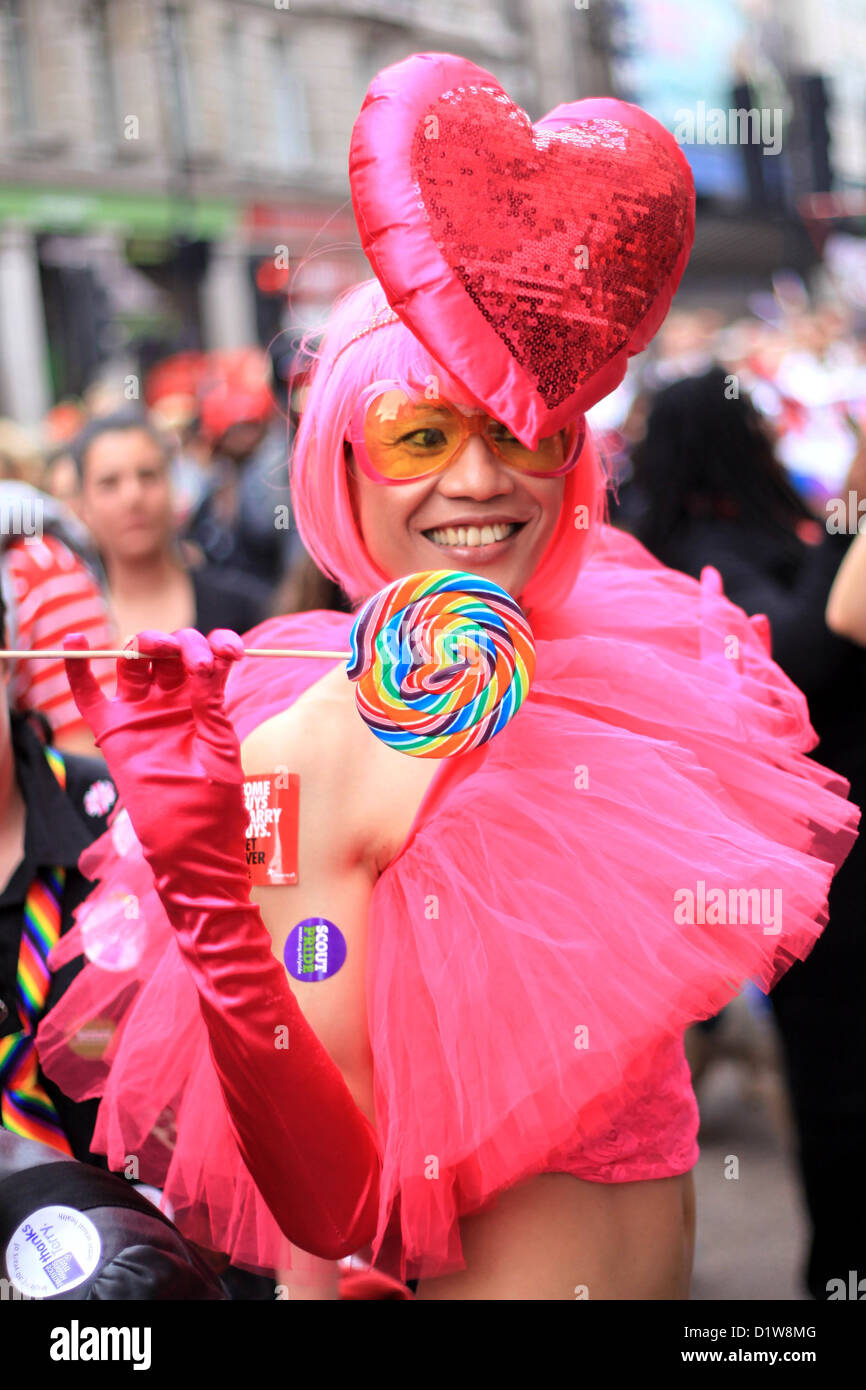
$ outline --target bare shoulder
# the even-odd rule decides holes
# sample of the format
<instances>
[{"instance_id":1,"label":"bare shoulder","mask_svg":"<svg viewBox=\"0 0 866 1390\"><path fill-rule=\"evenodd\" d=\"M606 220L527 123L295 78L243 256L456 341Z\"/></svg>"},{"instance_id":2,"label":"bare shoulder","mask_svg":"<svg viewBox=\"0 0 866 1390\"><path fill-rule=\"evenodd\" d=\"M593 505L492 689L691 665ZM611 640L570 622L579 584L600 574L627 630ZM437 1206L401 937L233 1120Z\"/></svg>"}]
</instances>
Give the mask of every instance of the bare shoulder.
<instances>
[{"instance_id":1,"label":"bare shoulder","mask_svg":"<svg viewBox=\"0 0 866 1390\"><path fill-rule=\"evenodd\" d=\"M292 704L252 730L240 746L244 771L251 775L286 766L289 771L317 771L326 778L330 768L337 765L347 752L357 720L349 684L341 667L327 673Z\"/></svg>"},{"instance_id":2,"label":"bare shoulder","mask_svg":"<svg viewBox=\"0 0 866 1390\"><path fill-rule=\"evenodd\" d=\"M420 802L437 766L429 761L404 757L378 740L357 713L353 687L339 666L306 690L292 706L264 722L243 741L241 752L245 774L249 776L282 770L300 773L306 812L324 837L339 833L344 853L350 858L367 860L374 875L382 869L402 846Z\"/></svg>"},{"instance_id":3,"label":"bare shoulder","mask_svg":"<svg viewBox=\"0 0 866 1390\"><path fill-rule=\"evenodd\" d=\"M376 782L370 768L371 744L377 743L356 712L352 687L342 666L326 674L287 708L258 726L244 741L240 752L246 776L286 772L300 775L302 814L301 839L316 859L335 867L372 859L377 838L376 813L369 801L369 787Z\"/></svg>"}]
</instances>

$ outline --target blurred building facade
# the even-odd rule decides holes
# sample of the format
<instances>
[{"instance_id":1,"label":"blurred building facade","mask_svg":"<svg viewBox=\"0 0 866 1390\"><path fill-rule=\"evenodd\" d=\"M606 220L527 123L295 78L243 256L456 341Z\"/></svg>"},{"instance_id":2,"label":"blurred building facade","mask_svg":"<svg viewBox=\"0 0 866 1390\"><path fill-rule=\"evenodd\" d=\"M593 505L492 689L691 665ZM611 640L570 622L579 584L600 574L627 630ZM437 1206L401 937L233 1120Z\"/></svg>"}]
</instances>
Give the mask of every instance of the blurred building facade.
<instances>
[{"instance_id":1,"label":"blurred building facade","mask_svg":"<svg viewBox=\"0 0 866 1390\"><path fill-rule=\"evenodd\" d=\"M139 362L181 349L228 347L270 339L285 324L287 278L291 289L291 313L302 326L322 312L340 289L369 273L358 244L348 193L346 161L351 127L372 77L383 66L421 49L456 49L510 81L518 98L533 103L535 86L526 55L524 7L469 0L328 0L11 0L0 0L0 413L34 424L55 397L80 393L108 361L124 366L124 349L134 342Z\"/></svg>"},{"instance_id":2,"label":"blurred building facade","mask_svg":"<svg viewBox=\"0 0 866 1390\"><path fill-rule=\"evenodd\" d=\"M493 71L516 100L536 117L559 102L607 92L640 100L639 60L695 82L697 44L711 32L706 13L685 0L105 0L0 0L0 414L35 423L56 397L79 394L107 364L134 373L168 352L261 342L317 321L339 290L366 274L349 201L346 163L350 131L370 81L380 68L419 50L455 51ZM718 9L717 23L744 26L753 74L771 67L825 78L832 103L826 117L839 177L855 186L866 162L866 112L857 56L866 50L866 9L860 0L737 0ZM760 241L750 234L733 258L757 254ZM708 258L723 254L730 237L725 228ZM818 124L822 88L813 86ZM803 187L814 186L813 170L804 170Z\"/></svg>"}]
</instances>

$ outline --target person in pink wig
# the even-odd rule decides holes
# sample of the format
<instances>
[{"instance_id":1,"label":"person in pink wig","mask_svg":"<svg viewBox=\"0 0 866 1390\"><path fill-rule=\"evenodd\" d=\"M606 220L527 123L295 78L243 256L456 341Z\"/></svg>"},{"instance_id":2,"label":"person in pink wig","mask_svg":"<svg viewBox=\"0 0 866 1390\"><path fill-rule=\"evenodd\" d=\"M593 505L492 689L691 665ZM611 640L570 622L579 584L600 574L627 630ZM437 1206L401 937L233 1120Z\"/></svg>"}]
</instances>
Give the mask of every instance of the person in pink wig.
<instances>
[{"instance_id":1,"label":"person in pink wig","mask_svg":"<svg viewBox=\"0 0 866 1390\"><path fill-rule=\"evenodd\" d=\"M101 883L68 951L85 948L91 961L39 1031L44 1070L72 1094L101 1095L94 1145L116 1167L136 1153L141 1177L159 1187L186 1237L253 1268L290 1269L285 1280L329 1297L333 1262L354 1255L416 1280L419 1299L678 1299L688 1297L699 1121L682 1042L685 1028L719 1010L751 978L765 989L810 949L826 921L826 892L858 821L842 780L804 756L814 742L804 698L771 660L766 627L726 601L713 571L700 583L668 570L603 522L604 478L584 410L658 327L688 252L690 183L671 139L633 107L601 102L559 109L534 128L488 75L450 55L417 55L378 76L353 136L353 196L375 275L335 304L313 364L291 466L293 505L304 544L357 602L403 576L442 570L492 581L520 602L536 641L536 672L526 700L497 736L443 760L403 756L374 735L357 711L343 664L318 659L240 660L244 645L339 651L348 646L352 615L321 611L271 619L240 642L235 633L138 634L144 660L118 662L118 697L107 703L79 660L66 662L81 706L114 773L135 837L117 820L85 867ZM398 216L379 216L364 175L382 153L376 195L399 200L377 114L395 101L415 159L423 161L425 131L488 151L506 110L508 144L492 184L490 220L521 216L517 236L493 226L498 260L467 240L460 258L449 247L459 217L438 227L435 250L420 222L410 249L375 241L409 226L421 206L436 231L434 173L416 169ZM297 777L296 882L249 886L242 780ZM555 238L533 263L552 204L542 184L549 171L567 246L589 244L591 279L525 315L526 287L557 276ZM475 347L462 311L452 319L453 352L426 306L428 267L479 304ZM624 159L643 172L633 230L605 194ZM489 372L499 312L513 328L507 392ZM104 1058L82 1057L75 1038L98 1015L115 1029ZM293 969L297 933L313 923L322 966L305 979ZM636 245L672 243L667 269L629 261ZM546 365L569 346L568 388L556 399ZM646 286L638 311L613 305L618 285ZM444 177L455 204L466 163L449 159ZM119 930L110 905L132 901L135 929ZM492 140L477 142L478 121L491 120Z\"/></svg>"}]
</instances>

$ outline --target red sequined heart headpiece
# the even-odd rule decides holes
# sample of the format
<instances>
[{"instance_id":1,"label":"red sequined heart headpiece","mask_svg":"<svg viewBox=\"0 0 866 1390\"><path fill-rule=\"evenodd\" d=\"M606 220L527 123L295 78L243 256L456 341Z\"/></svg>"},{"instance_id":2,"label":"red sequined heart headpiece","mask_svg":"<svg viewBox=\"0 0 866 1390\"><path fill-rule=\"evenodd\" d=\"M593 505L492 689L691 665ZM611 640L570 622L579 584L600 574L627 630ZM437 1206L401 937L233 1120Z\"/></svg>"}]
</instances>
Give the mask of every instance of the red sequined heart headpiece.
<instances>
[{"instance_id":1,"label":"red sequined heart headpiece","mask_svg":"<svg viewBox=\"0 0 866 1390\"><path fill-rule=\"evenodd\" d=\"M453 54L417 54L382 71L372 83L353 131L350 156L352 198L363 246L390 305L418 340L488 413L505 423L530 448L611 392L623 377L629 356L644 349L664 319L688 257L694 233L694 190L689 166L671 134L638 107L611 99L587 100L559 106L535 126L488 72Z\"/></svg>"}]
</instances>

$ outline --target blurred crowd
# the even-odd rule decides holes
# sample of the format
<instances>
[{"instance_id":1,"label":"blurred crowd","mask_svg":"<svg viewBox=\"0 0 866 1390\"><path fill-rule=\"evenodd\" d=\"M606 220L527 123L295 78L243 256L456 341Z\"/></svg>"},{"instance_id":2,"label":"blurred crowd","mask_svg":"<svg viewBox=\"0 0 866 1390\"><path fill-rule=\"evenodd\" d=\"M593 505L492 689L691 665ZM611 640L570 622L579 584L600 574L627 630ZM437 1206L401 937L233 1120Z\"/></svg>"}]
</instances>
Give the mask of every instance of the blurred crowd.
<instances>
[{"instance_id":1,"label":"blurred crowd","mask_svg":"<svg viewBox=\"0 0 866 1390\"><path fill-rule=\"evenodd\" d=\"M3 510L0 564L8 646L23 650L59 648L65 631L84 630L92 648L117 648L139 631L192 626L205 633L218 626L246 632L269 616L302 608L343 606L338 589L319 574L306 555L293 522L287 467L291 430L271 379L271 358L258 348L230 352L180 354L157 363L141 384L133 376L97 380L81 399L62 401L47 414L38 431L28 431L9 420L0 420L0 506ZM57 745L73 752L92 752L92 740L71 699L60 660L18 658L12 664L10 694L12 709L40 709L51 723ZM94 674L107 689L111 686L114 662L93 662Z\"/></svg>"},{"instance_id":2,"label":"blurred crowd","mask_svg":"<svg viewBox=\"0 0 866 1390\"><path fill-rule=\"evenodd\" d=\"M726 325L714 312L671 313L653 354L635 364L618 396L604 402L600 430L615 482L612 519L633 533L665 564L698 578L706 565L718 570L726 595L751 615L767 615L773 657L804 694L818 742L811 755L849 782L851 800L866 806L866 537L858 530L866 505L866 325L843 307L808 307L792 284L757 305L761 312ZM829 891L829 924L806 961L796 962L769 996L778 1031L804 1202L811 1228L803 1281L815 1299L825 1299L839 1270L858 1268L866 1257L866 1225L858 1192L866 1151L866 1024L862 992L866 969L866 837L861 835ZM732 1019L723 1015L691 1030L686 1046L700 1096L700 1074Z\"/></svg>"},{"instance_id":3,"label":"blurred crowd","mask_svg":"<svg viewBox=\"0 0 866 1390\"><path fill-rule=\"evenodd\" d=\"M732 319L715 309L672 310L649 350L633 361L621 387L595 407L590 416L597 434L601 431L618 477L629 476L631 447L643 436L649 404L662 389L682 378L698 376L713 366L725 369L725 400L748 395L772 438L775 452L792 483L821 518L826 498L839 492L861 444L866 426L866 313L840 300L812 307L798 277L777 277L775 292L753 296L753 312Z\"/></svg>"}]
</instances>

